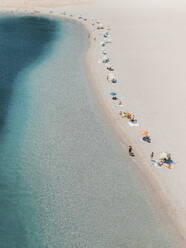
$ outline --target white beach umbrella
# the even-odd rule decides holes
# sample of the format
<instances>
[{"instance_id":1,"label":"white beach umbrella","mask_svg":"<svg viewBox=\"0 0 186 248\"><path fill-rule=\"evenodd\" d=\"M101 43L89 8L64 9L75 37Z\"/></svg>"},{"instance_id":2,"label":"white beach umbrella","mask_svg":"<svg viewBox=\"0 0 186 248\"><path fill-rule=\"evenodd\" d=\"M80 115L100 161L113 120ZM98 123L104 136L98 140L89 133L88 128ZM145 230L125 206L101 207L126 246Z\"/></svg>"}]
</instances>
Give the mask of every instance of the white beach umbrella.
<instances>
[{"instance_id":1,"label":"white beach umbrella","mask_svg":"<svg viewBox=\"0 0 186 248\"><path fill-rule=\"evenodd\" d=\"M109 61L109 57L105 55L104 57L103 55L103 61L102 59L103 63L108 63Z\"/></svg>"},{"instance_id":2,"label":"white beach umbrella","mask_svg":"<svg viewBox=\"0 0 186 248\"><path fill-rule=\"evenodd\" d=\"M104 28L103 24L100 23L97 27L97 29L104 29Z\"/></svg>"},{"instance_id":3,"label":"white beach umbrella","mask_svg":"<svg viewBox=\"0 0 186 248\"><path fill-rule=\"evenodd\" d=\"M117 79L114 73L109 73L107 77L109 81L111 81L113 83L117 83Z\"/></svg>"},{"instance_id":4,"label":"white beach umbrella","mask_svg":"<svg viewBox=\"0 0 186 248\"><path fill-rule=\"evenodd\" d=\"M104 47L106 44L104 41L99 44Z\"/></svg>"},{"instance_id":5,"label":"white beach umbrella","mask_svg":"<svg viewBox=\"0 0 186 248\"><path fill-rule=\"evenodd\" d=\"M171 158L171 154L168 152L162 152L160 155L160 159L167 159L167 160Z\"/></svg>"},{"instance_id":6,"label":"white beach umbrella","mask_svg":"<svg viewBox=\"0 0 186 248\"><path fill-rule=\"evenodd\" d=\"M107 38L109 34L110 33L106 32L102 35L106 38Z\"/></svg>"}]
</instances>

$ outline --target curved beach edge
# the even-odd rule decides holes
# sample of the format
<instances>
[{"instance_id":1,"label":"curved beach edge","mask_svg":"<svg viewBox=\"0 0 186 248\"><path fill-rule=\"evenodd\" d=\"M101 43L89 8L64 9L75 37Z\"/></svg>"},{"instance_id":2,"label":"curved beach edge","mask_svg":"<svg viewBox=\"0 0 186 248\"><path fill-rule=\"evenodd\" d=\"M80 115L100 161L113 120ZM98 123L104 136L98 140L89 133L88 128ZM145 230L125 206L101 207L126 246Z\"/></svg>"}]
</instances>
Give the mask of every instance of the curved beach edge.
<instances>
[{"instance_id":1,"label":"curved beach edge","mask_svg":"<svg viewBox=\"0 0 186 248\"><path fill-rule=\"evenodd\" d=\"M127 155L127 147L130 143L135 149L135 158L127 158L132 165L132 166L138 170L142 176L143 180L147 181L147 188L153 196L152 199L156 204L158 203L161 207L165 209L165 213L169 218L165 218L171 226L172 222L181 235L183 242L183 247L185 247L186 241L186 228L185 230L186 222L184 221L184 217L179 211L179 203L175 202L172 198L167 187L163 182L163 177L167 173L160 174L156 172L156 168L152 168L150 161L147 155L142 147L136 139L135 136L136 133L128 127L128 123L121 120L118 114L116 105L115 107L108 94L108 92L112 89L106 86L105 87L106 81L104 77L106 75L99 72L103 70L103 67L101 67L97 64L97 60L100 55L100 49L99 42L95 42L94 37L95 35L92 31L90 23L78 20L77 15L77 10L79 14L79 10L71 8L69 11L68 5L73 6L73 4L63 4L65 5L56 6L54 7L62 7L58 10L57 8L50 15L49 11L51 11L50 7L39 6L38 10L38 14L46 16L53 16L59 18L67 18L82 23L90 34L90 46L87 52L87 68L89 72L90 82L91 82L97 98L98 104L104 111L106 114L106 118L112 123L111 127L112 127L117 137L123 148L125 159ZM9 10L13 11L17 7L5 7L4 11ZM65 11L69 12L68 16L61 16L61 12L65 10ZM76 17L70 15L75 13ZM92 12L89 18L92 17ZM33 11L32 14L36 14Z\"/></svg>"}]
</instances>

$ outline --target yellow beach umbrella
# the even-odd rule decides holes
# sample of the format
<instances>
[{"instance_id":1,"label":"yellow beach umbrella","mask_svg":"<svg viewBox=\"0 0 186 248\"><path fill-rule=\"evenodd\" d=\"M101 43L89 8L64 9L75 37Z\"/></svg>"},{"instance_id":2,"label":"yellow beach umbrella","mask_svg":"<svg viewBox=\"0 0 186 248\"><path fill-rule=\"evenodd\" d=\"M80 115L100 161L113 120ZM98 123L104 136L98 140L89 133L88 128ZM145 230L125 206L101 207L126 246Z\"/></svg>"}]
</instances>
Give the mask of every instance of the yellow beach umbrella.
<instances>
[{"instance_id":1,"label":"yellow beach umbrella","mask_svg":"<svg viewBox=\"0 0 186 248\"><path fill-rule=\"evenodd\" d=\"M162 152L160 155L160 159L164 159L169 160L171 156L171 154L166 152Z\"/></svg>"}]
</instances>

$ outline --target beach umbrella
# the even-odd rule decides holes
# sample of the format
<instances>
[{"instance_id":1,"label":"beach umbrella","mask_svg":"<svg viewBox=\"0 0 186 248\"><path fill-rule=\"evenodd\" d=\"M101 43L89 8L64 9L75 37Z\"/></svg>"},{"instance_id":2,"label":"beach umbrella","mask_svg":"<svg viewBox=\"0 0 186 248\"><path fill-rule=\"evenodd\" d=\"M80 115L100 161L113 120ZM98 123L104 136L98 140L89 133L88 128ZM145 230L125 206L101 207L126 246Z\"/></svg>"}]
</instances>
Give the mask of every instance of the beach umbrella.
<instances>
[{"instance_id":1,"label":"beach umbrella","mask_svg":"<svg viewBox=\"0 0 186 248\"><path fill-rule=\"evenodd\" d=\"M100 45L104 47L106 44L105 42L101 42Z\"/></svg>"},{"instance_id":2,"label":"beach umbrella","mask_svg":"<svg viewBox=\"0 0 186 248\"><path fill-rule=\"evenodd\" d=\"M106 55L104 55L103 58L103 63L108 63L109 61L109 57Z\"/></svg>"},{"instance_id":3,"label":"beach umbrella","mask_svg":"<svg viewBox=\"0 0 186 248\"><path fill-rule=\"evenodd\" d=\"M150 133L147 131L143 130L139 132L143 135L148 135Z\"/></svg>"},{"instance_id":4,"label":"beach umbrella","mask_svg":"<svg viewBox=\"0 0 186 248\"><path fill-rule=\"evenodd\" d=\"M128 113L125 113L126 118L127 117L131 117L131 114L127 112Z\"/></svg>"},{"instance_id":5,"label":"beach umbrella","mask_svg":"<svg viewBox=\"0 0 186 248\"><path fill-rule=\"evenodd\" d=\"M111 81L113 83L117 83L117 79L115 75L113 73L109 73L107 77L109 81Z\"/></svg>"},{"instance_id":6,"label":"beach umbrella","mask_svg":"<svg viewBox=\"0 0 186 248\"><path fill-rule=\"evenodd\" d=\"M102 35L106 38L107 38L109 34L110 33L106 32Z\"/></svg>"},{"instance_id":7,"label":"beach umbrella","mask_svg":"<svg viewBox=\"0 0 186 248\"><path fill-rule=\"evenodd\" d=\"M167 152L162 152L160 155L160 159L164 159L169 160L171 158L171 154Z\"/></svg>"},{"instance_id":8,"label":"beach umbrella","mask_svg":"<svg viewBox=\"0 0 186 248\"><path fill-rule=\"evenodd\" d=\"M103 24L100 23L97 27L97 29L104 29L104 28Z\"/></svg>"},{"instance_id":9,"label":"beach umbrella","mask_svg":"<svg viewBox=\"0 0 186 248\"><path fill-rule=\"evenodd\" d=\"M114 92L111 92L110 95L112 96L116 96L118 94Z\"/></svg>"}]
</instances>

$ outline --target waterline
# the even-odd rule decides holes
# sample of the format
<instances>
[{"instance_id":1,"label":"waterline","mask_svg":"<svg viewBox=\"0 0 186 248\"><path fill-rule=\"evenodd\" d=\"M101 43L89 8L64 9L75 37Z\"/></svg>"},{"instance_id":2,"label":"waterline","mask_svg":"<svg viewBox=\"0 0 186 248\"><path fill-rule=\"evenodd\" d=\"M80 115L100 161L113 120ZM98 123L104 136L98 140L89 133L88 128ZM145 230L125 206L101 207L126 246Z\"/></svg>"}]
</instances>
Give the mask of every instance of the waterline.
<instances>
[{"instance_id":1,"label":"waterline","mask_svg":"<svg viewBox=\"0 0 186 248\"><path fill-rule=\"evenodd\" d=\"M12 180L16 176L17 182L13 186L20 194L12 193L16 200L17 211L14 211L14 204L10 203L12 218L19 217L23 240L19 243L4 234L4 247L50 247L54 248L87 247L123 247L127 248L146 247L177 247L177 237L171 237L172 229L164 225L159 214L159 210L149 199L146 187L137 176L139 176L128 163L119 144L95 103L95 98L90 89L90 84L85 63L85 54L89 46L86 30L79 24L72 21L63 21L60 25L60 36L57 36L51 53L48 53L46 59L41 62L23 77L22 83L18 84L9 111L6 123L7 130L6 139L2 149L3 163L8 169L5 175ZM19 102L25 101L27 111L18 111ZM17 137L17 131L21 134L16 142L12 142L12 137ZM21 84L25 82L23 90L20 90ZM7 200L11 199L11 195L7 195ZM8 246L9 240L13 242ZM18 125L22 125L20 130Z\"/></svg>"}]
</instances>

